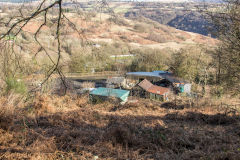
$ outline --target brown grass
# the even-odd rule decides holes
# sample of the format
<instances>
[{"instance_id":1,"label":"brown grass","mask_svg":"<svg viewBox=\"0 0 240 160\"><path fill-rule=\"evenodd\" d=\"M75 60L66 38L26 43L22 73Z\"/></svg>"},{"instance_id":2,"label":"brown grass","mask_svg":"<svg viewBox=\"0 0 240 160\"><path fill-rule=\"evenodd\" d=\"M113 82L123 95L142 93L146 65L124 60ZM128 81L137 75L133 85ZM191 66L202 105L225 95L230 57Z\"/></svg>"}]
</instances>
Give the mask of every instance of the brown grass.
<instances>
[{"instance_id":1,"label":"brown grass","mask_svg":"<svg viewBox=\"0 0 240 160\"><path fill-rule=\"evenodd\" d=\"M137 103L133 103L122 105L113 104L108 102L94 105L88 103L87 97L79 97L71 95L67 95L63 97L42 95L37 95L32 102L28 102L21 106L17 105L14 110L10 109L5 112L1 112L1 117L5 117L0 123L3 127L0 128L0 159L92 159L97 156L100 159L204 159L237 159L240 155L239 147L240 141L240 119L238 114L234 115L229 115L208 106L204 107L191 107L183 102L177 102L185 107L180 109L171 107L169 108L156 102L139 99ZM2 108L13 103L7 102L8 97L2 97L0 101ZM7 123L9 128L5 128ZM10 122L6 121L9 117Z\"/></svg>"}]
</instances>

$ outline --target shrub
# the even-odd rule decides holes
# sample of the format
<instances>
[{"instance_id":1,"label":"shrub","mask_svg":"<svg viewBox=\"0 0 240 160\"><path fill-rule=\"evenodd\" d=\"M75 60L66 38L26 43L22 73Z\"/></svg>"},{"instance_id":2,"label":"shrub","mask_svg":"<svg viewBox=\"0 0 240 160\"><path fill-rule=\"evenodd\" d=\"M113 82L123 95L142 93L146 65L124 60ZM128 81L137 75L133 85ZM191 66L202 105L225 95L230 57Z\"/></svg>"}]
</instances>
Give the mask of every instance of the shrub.
<instances>
[{"instance_id":1,"label":"shrub","mask_svg":"<svg viewBox=\"0 0 240 160\"><path fill-rule=\"evenodd\" d=\"M224 91L223 87L219 86L214 86L216 87L212 87L211 90L211 95L215 97L220 98L223 96L224 92Z\"/></svg>"},{"instance_id":2,"label":"shrub","mask_svg":"<svg viewBox=\"0 0 240 160\"><path fill-rule=\"evenodd\" d=\"M32 39L31 35L30 34L26 32L22 32L21 35L23 39L27 41L31 41Z\"/></svg>"},{"instance_id":3,"label":"shrub","mask_svg":"<svg viewBox=\"0 0 240 160\"><path fill-rule=\"evenodd\" d=\"M152 33L149 33L147 39L152 40L150 41L154 41L160 43L164 43L168 42L168 40L165 36L164 38L164 35L162 35L154 33L150 32Z\"/></svg>"},{"instance_id":4,"label":"shrub","mask_svg":"<svg viewBox=\"0 0 240 160\"><path fill-rule=\"evenodd\" d=\"M87 62L85 58L86 57L79 57L73 56L71 60L71 62L69 66L70 72L84 72L88 71L87 65L86 62Z\"/></svg>"},{"instance_id":5,"label":"shrub","mask_svg":"<svg viewBox=\"0 0 240 160\"><path fill-rule=\"evenodd\" d=\"M16 78L9 77L8 78L7 77L5 81L6 83L6 93L9 93L11 91L16 92L14 93L25 94L27 91L27 89L23 81L15 79Z\"/></svg>"},{"instance_id":6,"label":"shrub","mask_svg":"<svg viewBox=\"0 0 240 160\"><path fill-rule=\"evenodd\" d=\"M4 130L8 130L11 126L13 122L14 107L13 106L6 97L0 97L0 128ZM12 99L11 101L13 101Z\"/></svg>"},{"instance_id":7,"label":"shrub","mask_svg":"<svg viewBox=\"0 0 240 160\"><path fill-rule=\"evenodd\" d=\"M187 38L181 35L177 35L176 37L183 41L187 40L185 39Z\"/></svg>"},{"instance_id":8,"label":"shrub","mask_svg":"<svg viewBox=\"0 0 240 160\"><path fill-rule=\"evenodd\" d=\"M134 29L138 31L139 32L148 32L148 30L149 26L142 24L135 24L134 27Z\"/></svg>"},{"instance_id":9,"label":"shrub","mask_svg":"<svg viewBox=\"0 0 240 160\"><path fill-rule=\"evenodd\" d=\"M107 20L121 26L128 26L129 24L126 20L120 17L112 17Z\"/></svg>"},{"instance_id":10,"label":"shrub","mask_svg":"<svg viewBox=\"0 0 240 160\"><path fill-rule=\"evenodd\" d=\"M211 70L211 59L205 51L204 53L204 48L193 47L189 47L181 50L173 54L172 53L171 59L169 62L169 68L178 76L185 79L189 80L193 82L204 84L209 82L210 79L212 82L212 76L210 77L212 71Z\"/></svg>"},{"instance_id":11,"label":"shrub","mask_svg":"<svg viewBox=\"0 0 240 160\"><path fill-rule=\"evenodd\" d=\"M143 50L132 50L131 53L135 55L134 59L130 65L128 66L128 70L131 71L146 71L161 70L165 70L168 68L166 64L167 58L168 57L166 53L161 50L153 49L145 49Z\"/></svg>"}]
</instances>

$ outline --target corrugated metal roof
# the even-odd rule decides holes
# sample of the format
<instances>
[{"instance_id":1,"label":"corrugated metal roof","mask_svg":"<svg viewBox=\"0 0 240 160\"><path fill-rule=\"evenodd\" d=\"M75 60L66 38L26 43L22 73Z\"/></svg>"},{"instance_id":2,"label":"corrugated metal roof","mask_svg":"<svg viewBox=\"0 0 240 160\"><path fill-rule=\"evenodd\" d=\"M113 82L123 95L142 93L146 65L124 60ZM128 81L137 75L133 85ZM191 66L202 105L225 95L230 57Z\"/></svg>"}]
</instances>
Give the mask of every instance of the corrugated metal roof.
<instances>
[{"instance_id":1,"label":"corrugated metal roof","mask_svg":"<svg viewBox=\"0 0 240 160\"><path fill-rule=\"evenodd\" d=\"M167 92L169 92L169 89L167 88L154 85L149 81L145 79L138 84L141 88L142 88L148 92L156 94L163 95Z\"/></svg>"},{"instance_id":2,"label":"corrugated metal roof","mask_svg":"<svg viewBox=\"0 0 240 160\"><path fill-rule=\"evenodd\" d=\"M126 73L126 75L131 76L140 76L151 77L155 77L163 79L167 79L169 81L173 83L183 83L181 84L190 83L178 77L172 76L174 75L170 72L166 71L154 71L152 72L130 72Z\"/></svg>"},{"instance_id":3,"label":"corrugated metal roof","mask_svg":"<svg viewBox=\"0 0 240 160\"><path fill-rule=\"evenodd\" d=\"M126 74L126 75L131 76L144 76L155 77L159 77L159 73L155 72L129 72L127 73Z\"/></svg>"},{"instance_id":4,"label":"corrugated metal roof","mask_svg":"<svg viewBox=\"0 0 240 160\"><path fill-rule=\"evenodd\" d=\"M153 84L149 81L145 79L138 84L141 88L142 88L147 91L149 88L153 86Z\"/></svg>"},{"instance_id":5,"label":"corrugated metal roof","mask_svg":"<svg viewBox=\"0 0 240 160\"><path fill-rule=\"evenodd\" d=\"M147 91L151 93L162 95L166 94L165 93L169 92L169 89L167 88L154 85L147 90Z\"/></svg>"},{"instance_id":6,"label":"corrugated metal roof","mask_svg":"<svg viewBox=\"0 0 240 160\"><path fill-rule=\"evenodd\" d=\"M130 92L126 90L116 89L108 88L101 87L97 88L91 91L90 94L91 95L96 95L110 97L114 97L119 98L123 101L126 101L128 97Z\"/></svg>"},{"instance_id":7,"label":"corrugated metal roof","mask_svg":"<svg viewBox=\"0 0 240 160\"><path fill-rule=\"evenodd\" d=\"M171 75L172 73L167 71L155 70L157 71L153 71L153 73L163 74L167 74Z\"/></svg>"},{"instance_id":8,"label":"corrugated metal roof","mask_svg":"<svg viewBox=\"0 0 240 160\"><path fill-rule=\"evenodd\" d=\"M167 71L154 71L152 72L130 72L126 73L126 75L131 76L142 76L151 77L164 78L166 74L167 75L171 75L173 74Z\"/></svg>"}]
</instances>

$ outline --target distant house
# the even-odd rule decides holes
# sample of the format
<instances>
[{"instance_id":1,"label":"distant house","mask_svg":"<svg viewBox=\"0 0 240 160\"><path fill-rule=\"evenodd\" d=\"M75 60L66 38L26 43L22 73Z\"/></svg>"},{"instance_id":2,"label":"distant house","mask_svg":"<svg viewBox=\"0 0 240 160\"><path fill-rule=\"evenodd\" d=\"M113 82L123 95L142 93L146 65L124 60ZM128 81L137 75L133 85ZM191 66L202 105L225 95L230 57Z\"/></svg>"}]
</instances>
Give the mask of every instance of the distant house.
<instances>
[{"instance_id":1,"label":"distant house","mask_svg":"<svg viewBox=\"0 0 240 160\"><path fill-rule=\"evenodd\" d=\"M99 44L95 43L92 45L96 48L100 48L102 46Z\"/></svg>"},{"instance_id":2,"label":"distant house","mask_svg":"<svg viewBox=\"0 0 240 160\"><path fill-rule=\"evenodd\" d=\"M94 103L102 102L103 101L109 98L116 98L119 102L123 103L127 102L128 97L130 92L127 90L118 89L106 88L100 87L95 89L90 92L90 100Z\"/></svg>"},{"instance_id":3,"label":"distant house","mask_svg":"<svg viewBox=\"0 0 240 160\"><path fill-rule=\"evenodd\" d=\"M164 101L168 100L168 97L170 90L169 88L162 87L154 85L149 81L146 79L143 80L143 81L138 84L138 86L143 90L139 90L139 88L137 87L133 90L135 90L134 94L136 95L134 96L139 95L141 97L147 98L155 100Z\"/></svg>"}]
</instances>

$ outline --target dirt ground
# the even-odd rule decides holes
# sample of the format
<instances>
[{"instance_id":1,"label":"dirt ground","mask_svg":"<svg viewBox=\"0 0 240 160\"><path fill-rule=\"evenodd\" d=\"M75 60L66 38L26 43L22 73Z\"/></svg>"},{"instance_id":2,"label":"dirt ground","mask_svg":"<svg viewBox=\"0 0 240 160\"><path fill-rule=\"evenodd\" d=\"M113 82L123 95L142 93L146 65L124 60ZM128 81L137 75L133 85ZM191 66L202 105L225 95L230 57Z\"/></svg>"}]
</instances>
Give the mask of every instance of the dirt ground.
<instances>
[{"instance_id":1,"label":"dirt ground","mask_svg":"<svg viewBox=\"0 0 240 160\"><path fill-rule=\"evenodd\" d=\"M16 98L1 97L0 102L1 109L0 124L0 159L96 159L123 159L209 159L224 160L239 159L240 155L240 119L238 113L231 112L227 112L217 107L211 107L207 105L203 105L192 107L188 104L184 102L176 106L174 103L162 103L145 100L131 101L131 103L123 105L113 104L109 102L95 105L88 103L88 97L79 97L71 95L67 95L62 97L45 95L46 96L38 95L28 102L24 102Z\"/></svg>"}]
</instances>

